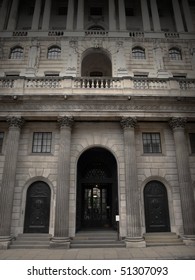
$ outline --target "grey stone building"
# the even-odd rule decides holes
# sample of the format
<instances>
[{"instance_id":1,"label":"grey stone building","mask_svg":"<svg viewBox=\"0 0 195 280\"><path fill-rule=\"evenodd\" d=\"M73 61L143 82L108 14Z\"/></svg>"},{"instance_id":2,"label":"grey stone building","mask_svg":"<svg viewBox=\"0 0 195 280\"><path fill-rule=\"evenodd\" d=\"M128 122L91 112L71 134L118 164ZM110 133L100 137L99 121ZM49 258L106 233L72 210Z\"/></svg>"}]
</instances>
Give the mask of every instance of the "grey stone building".
<instances>
[{"instance_id":1,"label":"grey stone building","mask_svg":"<svg viewBox=\"0 0 195 280\"><path fill-rule=\"evenodd\" d=\"M29 0L1 0L0 6L0 248L8 248L13 239L24 233L48 233L52 236L50 245L68 248L79 231L93 230L94 236L99 229L106 231L117 228L116 217L120 219L119 226L119 235L128 247L147 246L146 235L152 233L176 233L187 245L193 244L195 237L195 67L195 1L181 0L164 1L102 0L97 1L81 0Z\"/></svg>"}]
</instances>

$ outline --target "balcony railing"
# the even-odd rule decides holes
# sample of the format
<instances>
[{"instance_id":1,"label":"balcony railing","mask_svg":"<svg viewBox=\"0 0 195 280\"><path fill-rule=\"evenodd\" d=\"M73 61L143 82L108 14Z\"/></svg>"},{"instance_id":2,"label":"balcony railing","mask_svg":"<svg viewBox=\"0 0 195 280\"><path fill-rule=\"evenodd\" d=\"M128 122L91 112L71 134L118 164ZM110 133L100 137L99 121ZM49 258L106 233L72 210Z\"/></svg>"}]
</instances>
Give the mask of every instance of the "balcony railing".
<instances>
[{"instance_id":1,"label":"balcony railing","mask_svg":"<svg viewBox=\"0 0 195 280\"><path fill-rule=\"evenodd\" d=\"M157 93L156 89L161 91L160 92L167 92L171 90L177 94L181 91L182 92L186 91L190 92L190 94L195 96L194 89L195 91L195 79L177 79L169 78L171 79L148 78L126 77L122 78L116 77L78 77L74 78L66 77L2 77L0 80L0 93L6 94L6 92L14 93L18 92L23 94L30 92L37 94L42 92L47 93L49 89L54 89L55 92L64 93L67 91L71 93L83 93L84 91L87 93L92 93L98 90L100 93L113 92L110 90L117 90L119 94L121 91L126 92L132 92L133 89L135 93L142 93L145 91L152 93ZM35 89L39 89L39 91L35 91Z\"/></svg>"}]
</instances>

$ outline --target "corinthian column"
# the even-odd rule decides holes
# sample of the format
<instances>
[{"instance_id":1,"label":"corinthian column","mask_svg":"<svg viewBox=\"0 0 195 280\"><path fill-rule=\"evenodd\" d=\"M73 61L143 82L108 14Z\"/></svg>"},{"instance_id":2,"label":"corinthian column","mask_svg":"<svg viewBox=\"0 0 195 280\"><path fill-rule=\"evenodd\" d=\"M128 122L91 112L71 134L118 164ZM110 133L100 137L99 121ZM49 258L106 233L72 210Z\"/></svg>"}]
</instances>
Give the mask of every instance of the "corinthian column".
<instances>
[{"instance_id":1,"label":"corinthian column","mask_svg":"<svg viewBox=\"0 0 195 280\"><path fill-rule=\"evenodd\" d=\"M195 209L194 196L191 176L190 172L189 159L188 145L185 133L185 126L187 121L186 118L172 118L169 123L173 131L173 133L175 144L177 164L179 181L182 211L183 221L183 225L184 235L187 236L195 235Z\"/></svg>"},{"instance_id":2,"label":"corinthian column","mask_svg":"<svg viewBox=\"0 0 195 280\"><path fill-rule=\"evenodd\" d=\"M19 0L14 0L12 3L11 9L10 13L9 18L7 29L10 30L15 30L16 26L17 19L18 15L18 12Z\"/></svg>"},{"instance_id":3,"label":"corinthian column","mask_svg":"<svg viewBox=\"0 0 195 280\"><path fill-rule=\"evenodd\" d=\"M5 28L4 24L5 25L6 18L8 7L8 0L3 0L3 1L0 11L0 31L4 29Z\"/></svg>"},{"instance_id":4,"label":"corinthian column","mask_svg":"<svg viewBox=\"0 0 195 280\"><path fill-rule=\"evenodd\" d=\"M36 0L35 5L33 16L32 24L31 29L34 30L38 30L39 26L40 15L41 11L42 0Z\"/></svg>"},{"instance_id":5,"label":"corinthian column","mask_svg":"<svg viewBox=\"0 0 195 280\"><path fill-rule=\"evenodd\" d=\"M43 16L42 27L43 30L49 30L50 17L51 13L51 0L45 0L45 4Z\"/></svg>"},{"instance_id":6,"label":"corinthian column","mask_svg":"<svg viewBox=\"0 0 195 280\"><path fill-rule=\"evenodd\" d=\"M70 160L71 138L71 129L73 122L73 118L68 116L58 118L58 122L60 126L60 137L58 163L58 174L57 181L56 200L55 221L54 236L51 242L51 247L69 248L70 244L69 233L69 200L70 178Z\"/></svg>"},{"instance_id":7,"label":"corinthian column","mask_svg":"<svg viewBox=\"0 0 195 280\"><path fill-rule=\"evenodd\" d=\"M7 120L9 124L9 132L8 132L6 149L5 158L2 181L2 186L0 194L0 249L4 248L8 248L11 240L10 236L11 232L11 224L12 212L14 193L15 182L16 170L18 150L19 145L20 133L21 128L24 122L23 118L13 117L9 117Z\"/></svg>"},{"instance_id":8,"label":"corinthian column","mask_svg":"<svg viewBox=\"0 0 195 280\"><path fill-rule=\"evenodd\" d=\"M78 0L77 15L77 30L83 30L84 28L84 0Z\"/></svg>"},{"instance_id":9,"label":"corinthian column","mask_svg":"<svg viewBox=\"0 0 195 280\"><path fill-rule=\"evenodd\" d=\"M145 242L142 237L141 230L140 212L139 197L137 177L136 155L135 138L135 127L137 122L135 118L128 117L121 120L121 125L124 131L124 141L125 163L125 169L126 191L126 208L127 226L126 247L145 247Z\"/></svg>"}]
</instances>

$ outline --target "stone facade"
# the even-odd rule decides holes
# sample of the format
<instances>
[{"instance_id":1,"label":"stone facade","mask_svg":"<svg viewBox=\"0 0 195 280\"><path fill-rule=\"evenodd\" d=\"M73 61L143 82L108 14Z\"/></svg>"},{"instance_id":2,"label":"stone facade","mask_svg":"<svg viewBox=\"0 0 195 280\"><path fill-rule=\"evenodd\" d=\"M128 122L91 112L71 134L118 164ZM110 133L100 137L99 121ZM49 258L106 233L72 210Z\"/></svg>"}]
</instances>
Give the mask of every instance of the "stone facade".
<instances>
[{"instance_id":1,"label":"stone facade","mask_svg":"<svg viewBox=\"0 0 195 280\"><path fill-rule=\"evenodd\" d=\"M78 202L78 190L81 179L78 174L78 162L82 155L95 148L107 151L115 157L117 168L115 178L118 213L112 212L112 220L116 213L120 216L120 236L126 240L127 246L146 246L142 235L146 232L147 214L145 189L146 185L151 182L159 182L163 184L167 194L170 231L182 236L188 245L195 236L194 206L195 202L195 154L193 141L195 141L195 73L194 69L195 43L195 1L169 1L173 9L173 15L167 10L167 6L154 1L120 1L120 5L115 5L116 1L85 1L78 0L78 9L75 1L56 1L46 0L41 13L41 1L15 1L2 0L0 5L0 135L3 135L0 144L0 248L7 248L13 237L25 231L28 191L33 183L45 182L51 189L50 208L48 232L52 234L51 246L69 247L71 237L75 236L77 228ZM46 133L52 133L49 151L39 150L34 153L35 133L41 137ZM156 141L150 143L154 150L146 151L144 145L144 133L149 137L160 137L160 148L155 153ZM28 15L24 12L28 2L32 10ZM42 140L40 146L50 140ZM158 227L156 231L163 231Z\"/></svg>"}]
</instances>

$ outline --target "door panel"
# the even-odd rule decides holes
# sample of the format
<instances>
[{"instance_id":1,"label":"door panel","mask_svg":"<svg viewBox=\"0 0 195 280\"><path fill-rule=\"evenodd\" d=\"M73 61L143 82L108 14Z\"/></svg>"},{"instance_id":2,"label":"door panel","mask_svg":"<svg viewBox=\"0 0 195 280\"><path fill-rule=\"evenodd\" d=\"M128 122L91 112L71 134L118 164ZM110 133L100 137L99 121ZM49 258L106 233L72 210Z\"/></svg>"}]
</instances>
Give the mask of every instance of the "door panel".
<instances>
[{"instance_id":1,"label":"door panel","mask_svg":"<svg viewBox=\"0 0 195 280\"><path fill-rule=\"evenodd\" d=\"M170 224L169 217L168 202L166 189L164 185L160 182L156 181L150 181L146 186L144 190L145 215L146 227L146 231L149 232L166 232L170 231Z\"/></svg>"},{"instance_id":2,"label":"door panel","mask_svg":"<svg viewBox=\"0 0 195 280\"><path fill-rule=\"evenodd\" d=\"M24 232L27 233L48 233L49 231L49 227L50 205L50 189L48 185L46 183L42 182L36 182L29 187L27 194L26 207Z\"/></svg>"}]
</instances>

